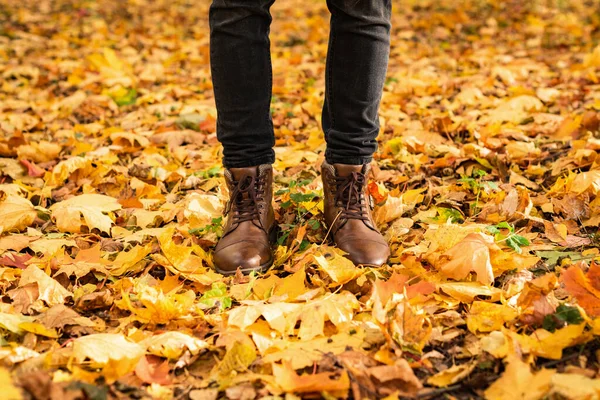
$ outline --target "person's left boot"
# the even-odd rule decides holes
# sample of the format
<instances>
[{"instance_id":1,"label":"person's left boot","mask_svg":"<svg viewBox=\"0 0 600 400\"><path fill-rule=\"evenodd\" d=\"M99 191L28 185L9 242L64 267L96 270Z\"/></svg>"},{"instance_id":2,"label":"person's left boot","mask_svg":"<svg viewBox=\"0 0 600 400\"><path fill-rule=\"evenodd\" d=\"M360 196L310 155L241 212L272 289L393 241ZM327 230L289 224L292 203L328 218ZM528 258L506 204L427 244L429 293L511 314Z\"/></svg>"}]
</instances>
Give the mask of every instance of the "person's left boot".
<instances>
[{"instance_id":1,"label":"person's left boot","mask_svg":"<svg viewBox=\"0 0 600 400\"><path fill-rule=\"evenodd\" d=\"M338 248L347 253L346 257L356 264L375 266L380 266L386 262L390 254L389 246L376 227L371 214L370 199L367 189L368 177L370 170L370 165L329 164L325 161L322 166L322 174L324 193L324 212L325 222Z\"/></svg>"}]
</instances>

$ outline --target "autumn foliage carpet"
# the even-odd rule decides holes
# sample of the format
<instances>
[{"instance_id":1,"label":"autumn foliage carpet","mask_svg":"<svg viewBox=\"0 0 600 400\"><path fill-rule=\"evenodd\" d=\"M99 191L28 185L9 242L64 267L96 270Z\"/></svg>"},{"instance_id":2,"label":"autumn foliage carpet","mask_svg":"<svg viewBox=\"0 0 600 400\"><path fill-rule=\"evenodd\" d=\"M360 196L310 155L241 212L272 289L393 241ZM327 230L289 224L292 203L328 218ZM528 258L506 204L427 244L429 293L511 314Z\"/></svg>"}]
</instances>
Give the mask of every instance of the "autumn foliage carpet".
<instances>
[{"instance_id":1,"label":"autumn foliage carpet","mask_svg":"<svg viewBox=\"0 0 600 400\"><path fill-rule=\"evenodd\" d=\"M389 264L379 269L355 267L328 242L322 222L322 186L317 172L325 147L319 125L329 18L324 1L278 0L272 34L274 77L272 112L276 134L275 209L281 229L274 266L267 274L226 278L214 272L210 254L221 232L224 189L209 68L207 1L161 0L20 0L0 1L0 397L4 399L103 399L107 398L210 399L386 398L591 399L600 398L600 261L598 229L600 222L600 5L598 1L394 0L392 55L382 103L380 144L370 190L375 204L375 217L393 248Z\"/></svg>"}]
</instances>

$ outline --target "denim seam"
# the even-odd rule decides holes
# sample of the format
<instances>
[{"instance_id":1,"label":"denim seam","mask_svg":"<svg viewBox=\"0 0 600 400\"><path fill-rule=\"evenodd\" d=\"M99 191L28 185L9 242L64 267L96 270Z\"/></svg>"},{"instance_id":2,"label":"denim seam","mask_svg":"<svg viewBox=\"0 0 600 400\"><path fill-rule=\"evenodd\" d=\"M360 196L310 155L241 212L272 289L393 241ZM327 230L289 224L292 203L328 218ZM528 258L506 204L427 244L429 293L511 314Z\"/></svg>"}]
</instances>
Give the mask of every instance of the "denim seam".
<instances>
[{"instance_id":1,"label":"denim seam","mask_svg":"<svg viewBox=\"0 0 600 400\"><path fill-rule=\"evenodd\" d=\"M373 160L372 156L347 157L332 157L331 153L326 154L326 161L330 164L337 164L358 165L369 164Z\"/></svg>"},{"instance_id":2,"label":"denim seam","mask_svg":"<svg viewBox=\"0 0 600 400\"><path fill-rule=\"evenodd\" d=\"M271 103L272 99L273 75L272 61L270 37L268 40L269 46L268 56L269 62L268 61L269 69L269 86L270 90L269 97L269 101L267 107L266 114L267 118L267 122L270 127L270 133L271 142L273 147L275 141L273 124L271 116ZM269 27L268 38L270 35L270 29Z\"/></svg>"},{"instance_id":3,"label":"denim seam","mask_svg":"<svg viewBox=\"0 0 600 400\"><path fill-rule=\"evenodd\" d=\"M327 65L328 63L328 100L329 104L328 109L331 119L331 123L328 130L330 131L335 128L335 120L334 109L332 105L334 103L333 98L333 62L335 54L335 29L332 28L336 19L333 13L331 17L330 29L331 41L329 50L328 55L329 59Z\"/></svg>"}]
</instances>

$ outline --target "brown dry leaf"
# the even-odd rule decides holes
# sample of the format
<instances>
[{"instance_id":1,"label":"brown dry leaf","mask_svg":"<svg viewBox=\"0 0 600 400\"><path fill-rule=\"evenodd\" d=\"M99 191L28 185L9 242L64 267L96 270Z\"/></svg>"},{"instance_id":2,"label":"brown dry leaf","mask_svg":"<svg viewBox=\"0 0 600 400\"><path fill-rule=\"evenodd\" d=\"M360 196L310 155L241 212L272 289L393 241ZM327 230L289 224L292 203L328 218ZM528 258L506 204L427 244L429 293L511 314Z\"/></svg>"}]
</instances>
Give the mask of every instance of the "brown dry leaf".
<instances>
[{"instance_id":1,"label":"brown dry leaf","mask_svg":"<svg viewBox=\"0 0 600 400\"><path fill-rule=\"evenodd\" d=\"M50 308L41 315L37 317L37 321L43 324L47 328L62 328L68 325L91 327L97 326L96 324L88 318L82 316L67 306L61 304L57 304Z\"/></svg>"},{"instance_id":2,"label":"brown dry leaf","mask_svg":"<svg viewBox=\"0 0 600 400\"><path fill-rule=\"evenodd\" d=\"M22 272L21 278L19 283L20 287L35 283L37 284L39 293L39 299L44 300L47 304L51 306L65 303L66 298L74 296L73 294L67 290L56 281L47 275L40 269L34 265L31 265Z\"/></svg>"},{"instance_id":3,"label":"brown dry leaf","mask_svg":"<svg viewBox=\"0 0 600 400\"><path fill-rule=\"evenodd\" d=\"M399 394L411 396L416 394L423 386L405 359L400 359L393 365L385 365L368 368L366 372L373 378L379 390L384 389L388 389L389 392L399 391Z\"/></svg>"}]
</instances>

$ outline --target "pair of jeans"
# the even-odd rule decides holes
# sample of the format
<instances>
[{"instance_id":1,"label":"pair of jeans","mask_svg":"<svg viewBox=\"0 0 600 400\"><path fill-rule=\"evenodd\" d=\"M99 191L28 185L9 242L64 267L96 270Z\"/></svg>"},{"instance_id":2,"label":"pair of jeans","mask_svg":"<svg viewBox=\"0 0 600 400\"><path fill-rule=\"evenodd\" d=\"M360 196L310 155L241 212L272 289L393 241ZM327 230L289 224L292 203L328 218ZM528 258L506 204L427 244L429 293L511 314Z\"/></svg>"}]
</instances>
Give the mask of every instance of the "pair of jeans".
<instances>
[{"instance_id":1,"label":"pair of jeans","mask_svg":"<svg viewBox=\"0 0 600 400\"><path fill-rule=\"evenodd\" d=\"M272 72L269 35L272 18L269 10L275 0L213 0L209 11L211 68L217 112L217 137L224 147L223 163L226 168L241 168L274 162L273 146L275 142L270 110L272 91ZM326 63L326 89L323 109L322 126L327 146L325 157L328 162L358 165L369 163L377 147L376 137L379 131L378 113L390 52L391 0L326 0L331 14L329 45Z\"/></svg>"}]
</instances>

